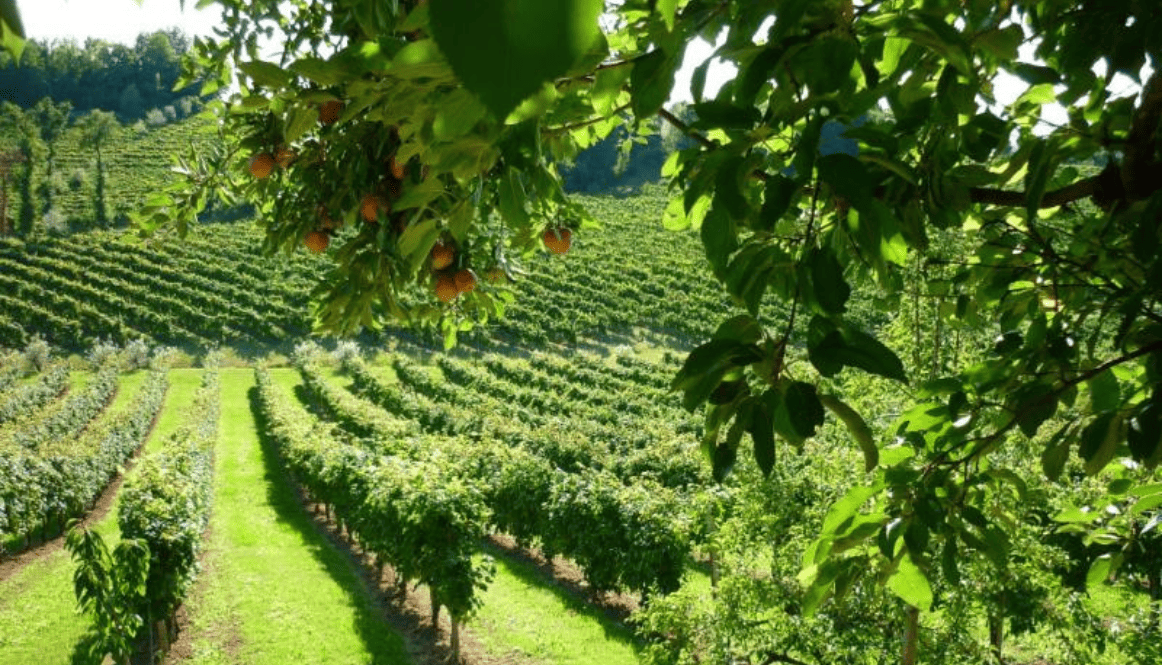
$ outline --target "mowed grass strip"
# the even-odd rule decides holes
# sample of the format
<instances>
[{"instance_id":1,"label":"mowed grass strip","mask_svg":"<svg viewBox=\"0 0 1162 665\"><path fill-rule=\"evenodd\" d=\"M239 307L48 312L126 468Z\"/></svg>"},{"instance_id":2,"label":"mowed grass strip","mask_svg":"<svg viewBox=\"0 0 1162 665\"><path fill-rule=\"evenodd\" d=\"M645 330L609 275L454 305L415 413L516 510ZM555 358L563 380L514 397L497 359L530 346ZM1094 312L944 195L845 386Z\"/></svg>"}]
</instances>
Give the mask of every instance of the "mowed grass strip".
<instances>
[{"instance_id":1,"label":"mowed grass strip","mask_svg":"<svg viewBox=\"0 0 1162 665\"><path fill-rule=\"evenodd\" d=\"M62 548L30 564L0 584L0 665L51 665L75 663L74 652L90 625L90 618L77 614L73 585L74 566L67 551ZM171 370L170 383L157 425L146 442L146 452L157 447L164 438L181 424L184 413L200 383L201 370ZM147 372L136 372L122 377L118 392L109 412L113 414L129 405L147 377ZM118 540L116 504L93 528L104 537L111 549Z\"/></svg>"},{"instance_id":2,"label":"mowed grass strip","mask_svg":"<svg viewBox=\"0 0 1162 665\"><path fill-rule=\"evenodd\" d=\"M400 664L409 662L403 640L391 630L349 560L319 534L277 464L274 453L261 446L252 409L253 369L222 369L222 406L219 445L216 451L215 506L202 575L187 605L190 617L189 638L191 656L187 662L255 665L296 663L359 664ZM274 370L279 379L294 379L294 370Z\"/></svg>"}]
</instances>

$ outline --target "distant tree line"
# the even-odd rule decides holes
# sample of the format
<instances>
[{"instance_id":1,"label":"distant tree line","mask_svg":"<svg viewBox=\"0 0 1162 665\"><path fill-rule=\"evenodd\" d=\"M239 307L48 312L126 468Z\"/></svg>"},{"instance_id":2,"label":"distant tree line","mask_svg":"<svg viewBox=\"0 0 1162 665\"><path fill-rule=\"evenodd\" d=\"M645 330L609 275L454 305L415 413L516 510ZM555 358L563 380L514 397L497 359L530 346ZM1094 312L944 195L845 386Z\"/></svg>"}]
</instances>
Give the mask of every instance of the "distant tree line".
<instances>
[{"instance_id":1,"label":"distant tree line","mask_svg":"<svg viewBox=\"0 0 1162 665\"><path fill-rule=\"evenodd\" d=\"M628 194L636 192L645 184L660 181L662 166L673 151L690 147L694 144L690 138L674 130L673 126L655 119L641 124L632 136L622 125L604 139L578 154L571 164L562 165L561 171L566 191L591 194ZM680 106L673 112L684 121L692 120L695 116L689 107Z\"/></svg>"},{"instance_id":2,"label":"distant tree line","mask_svg":"<svg viewBox=\"0 0 1162 665\"><path fill-rule=\"evenodd\" d=\"M181 72L181 59L191 46L189 38L177 28L138 35L134 46L90 38L82 45L73 40L28 41L19 64L6 52L0 52L0 101L9 101L22 108L32 108L45 96L57 102L70 102L74 113L81 114L97 109L114 112L121 122L131 122L160 114L170 121L186 116L196 110L197 100L188 90L174 93L173 88ZM149 119L156 122L162 117Z\"/></svg>"}]
</instances>

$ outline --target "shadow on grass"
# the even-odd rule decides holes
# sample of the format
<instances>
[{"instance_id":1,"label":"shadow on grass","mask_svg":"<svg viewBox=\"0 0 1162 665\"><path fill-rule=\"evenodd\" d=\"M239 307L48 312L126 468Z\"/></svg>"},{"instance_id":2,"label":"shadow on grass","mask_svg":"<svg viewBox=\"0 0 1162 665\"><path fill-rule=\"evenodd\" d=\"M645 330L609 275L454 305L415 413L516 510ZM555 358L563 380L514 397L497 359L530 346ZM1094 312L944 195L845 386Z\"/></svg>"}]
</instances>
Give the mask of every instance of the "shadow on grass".
<instances>
[{"instance_id":1,"label":"shadow on grass","mask_svg":"<svg viewBox=\"0 0 1162 665\"><path fill-rule=\"evenodd\" d=\"M628 624L630 612L625 607L596 604L590 592L574 581L562 578L556 574L551 563L535 559L527 552L521 549L504 547L494 542L486 541L482 549L495 560L498 566L526 585L549 592L561 602L565 611L593 620L600 625L607 639L630 646L639 653L644 643Z\"/></svg>"},{"instance_id":2,"label":"shadow on grass","mask_svg":"<svg viewBox=\"0 0 1162 665\"><path fill-rule=\"evenodd\" d=\"M267 498L278 519L295 529L314 556L334 581L348 596L356 613L354 628L372 656L371 663L378 665L398 665L406 659L402 638L398 646L390 637L394 632L382 616L383 609L377 602L375 594L350 557L339 551L334 543L322 533L304 507L296 490L290 483L283 468L275 445L267 434L267 427L259 407L257 387L251 387L248 393L251 409L254 415L263 459L264 476L267 486Z\"/></svg>"}]
</instances>

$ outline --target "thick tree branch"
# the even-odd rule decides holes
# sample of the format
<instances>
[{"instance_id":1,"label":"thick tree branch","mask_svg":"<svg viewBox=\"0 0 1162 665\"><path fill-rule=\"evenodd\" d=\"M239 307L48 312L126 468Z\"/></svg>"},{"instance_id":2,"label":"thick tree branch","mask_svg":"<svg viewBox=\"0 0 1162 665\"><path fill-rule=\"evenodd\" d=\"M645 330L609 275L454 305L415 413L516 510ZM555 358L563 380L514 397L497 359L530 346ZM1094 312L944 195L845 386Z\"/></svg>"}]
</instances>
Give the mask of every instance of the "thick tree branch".
<instances>
[{"instance_id":1,"label":"thick tree branch","mask_svg":"<svg viewBox=\"0 0 1162 665\"><path fill-rule=\"evenodd\" d=\"M1076 182L1056 190L1048 192L1041 198L1040 207L1045 208L1060 206L1078 200L1091 197L1097 190L1100 176L1094 176ZM1025 192L994 189L977 187L969 189L972 202L1003 206L1023 207L1027 205L1027 196Z\"/></svg>"},{"instance_id":2,"label":"thick tree branch","mask_svg":"<svg viewBox=\"0 0 1162 665\"><path fill-rule=\"evenodd\" d=\"M1158 188L1152 173L1155 153L1155 135L1162 117L1162 71L1156 70L1146 82L1128 135L1124 161L1121 168L1121 174L1126 194L1131 199L1139 199L1146 198Z\"/></svg>"}]
</instances>

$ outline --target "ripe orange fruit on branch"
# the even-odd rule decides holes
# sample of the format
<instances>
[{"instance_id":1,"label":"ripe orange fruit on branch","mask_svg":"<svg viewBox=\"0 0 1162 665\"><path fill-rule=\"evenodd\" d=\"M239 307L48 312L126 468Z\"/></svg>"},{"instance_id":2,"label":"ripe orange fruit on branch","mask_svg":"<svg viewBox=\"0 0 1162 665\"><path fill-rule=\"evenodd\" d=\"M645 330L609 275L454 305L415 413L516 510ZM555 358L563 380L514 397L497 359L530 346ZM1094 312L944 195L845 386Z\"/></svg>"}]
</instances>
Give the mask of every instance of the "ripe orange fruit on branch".
<instances>
[{"instance_id":1,"label":"ripe orange fruit on branch","mask_svg":"<svg viewBox=\"0 0 1162 665\"><path fill-rule=\"evenodd\" d=\"M274 159L279 167L284 169L287 168L296 156L295 152L286 147L281 147L275 152Z\"/></svg>"},{"instance_id":2,"label":"ripe orange fruit on branch","mask_svg":"<svg viewBox=\"0 0 1162 665\"><path fill-rule=\"evenodd\" d=\"M403 180L405 175L405 163L400 161L393 155L390 159L390 170L393 177L397 180Z\"/></svg>"},{"instance_id":3,"label":"ripe orange fruit on branch","mask_svg":"<svg viewBox=\"0 0 1162 665\"><path fill-rule=\"evenodd\" d=\"M343 106L341 102L336 100L330 100L321 105L319 113L319 121L324 124L334 124L338 119Z\"/></svg>"},{"instance_id":4,"label":"ripe orange fruit on branch","mask_svg":"<svg viewBox=\"0 0 1162 665\"><path fill-rule=\"evenodd\" d=\"M252 176L258 179L263 179L267 177L271 174L275 161L274 157L268 153L260 153L251 157L249 164L249 170Z\"/></svg>"},{"instance_id":5,"label":"ripe orange fruit on branch","mask_svg":"<svg viewBox=\"0 0 1162 665\"><path fill-rule=\"evenodd\" d=\"M454 259L454 250L449 246L442 243L438 243L431 249L432 268L435 270L441 270L451 265Z\"/></svg>"},{"instance_id":6,"label":"ripe orange fruit on branch","mask_svg":"<svg viewBox=\"0 0 1162 665\"><path fill-rule=\"evenodd\" d=\"M446 303L450 302L458 296L460 292L453 276L449 275L440 275L437 280L434 291L438 299Z\"/></svg>"},{"instance_id":7,"label":"ripe orange fruit on branch","mask_svg":"<svg viewBox=\"0 0 1162 665\"><path fill-rule=\"evenodd\" d=\"M368 194L363 197L360 206L360 210L362 218L369 222L373 222L377 221L379 212L381 208L386 207L384 202L377 196L373 194Z\"/></svg>"},{"instance_id":8,"label":"ripe orange fruit on branch","mask_svg":"<svg viewBox=\"0 0 1162 665\"><path fill-rule=\"evenodd\" d=\"M571 230L564 227L553 229L548 229L544 232L543 237L544 243L549 250L556 254L563 254L567 252L571 245Z\"/></svg>"},{"instance_id":9,"label":"ripe orange fruit on branch","mask_svg":"<svg viewBox=\"0 0 1162 665\"><path fill-rule=\"evenodd\" d=\"M329 236L323 232L317 230L308 232L304 238L304 244L309 250L315 253L321 253L326 250L329 244Z\"/></svg>"},{"instance_id":10,"label":"ripe orange fruit on branch","mask_svg":"<svg viewBox=\"0 0 1162 665\"><path fill-rule=\"evenodd\" d=\"M454 276L454 282L459 292L464 293L473 291L476 285L477 280L475 274L470 269L460 269Z\"/></svg>"}]
</instances>

